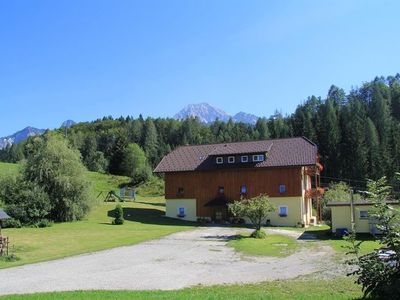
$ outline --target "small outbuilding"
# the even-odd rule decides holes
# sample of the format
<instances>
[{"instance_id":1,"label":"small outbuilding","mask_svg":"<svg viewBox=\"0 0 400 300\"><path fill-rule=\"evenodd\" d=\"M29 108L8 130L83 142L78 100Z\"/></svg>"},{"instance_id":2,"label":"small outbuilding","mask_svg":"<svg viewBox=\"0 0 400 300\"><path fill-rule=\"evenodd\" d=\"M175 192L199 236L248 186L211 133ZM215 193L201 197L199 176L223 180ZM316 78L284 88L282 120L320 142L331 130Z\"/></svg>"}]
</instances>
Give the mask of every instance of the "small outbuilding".
<instances>
[{"instance_id":1,"label":"small outbuilding","mask_svg":"<svg viewBox=\"0 0 400 300\"><path fill-rule=\"evenodd\" d=\"M368 233L375 234L380 233L376 227L377 222L374 218L370 216L370 212L374 205L374 203L370 201L364 200L359 201L355 201L352 203L348 201L346 202L336 201L338 202L328 202L327 206L331 208L332 226L332 232L342 231L346 230L349 231L352 227L351 225L353 220L355 227L355 231L358 233ZM387 202L388 204L399 205L399 201L392 200Z\"/></svg>"}]
</instances>

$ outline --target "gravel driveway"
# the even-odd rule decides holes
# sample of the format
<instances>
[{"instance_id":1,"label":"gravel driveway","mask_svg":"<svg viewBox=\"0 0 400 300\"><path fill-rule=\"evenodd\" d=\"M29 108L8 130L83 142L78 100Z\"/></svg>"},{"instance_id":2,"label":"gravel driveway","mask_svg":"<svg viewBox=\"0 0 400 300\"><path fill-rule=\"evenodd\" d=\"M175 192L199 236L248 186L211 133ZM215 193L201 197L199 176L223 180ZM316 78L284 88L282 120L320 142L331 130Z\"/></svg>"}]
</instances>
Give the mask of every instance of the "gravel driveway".
<instances>
[{"instance_id":1,"label":"gravel driveway","mask_svg":"<svg viewBox=\"0 0 400 300\"><path fill-rule=\"evenodd\" d=\"M159 289L166 290L183 288L199 284L207 285L241 283L252 283L277 279L287 279L320 271L333 254L333 250L329 247L324 245L311 248L304 248L291 256L283 258L261 257L244 257L226 245L228 237L237 233L238 229L219 227L208 227L180 233L176 233L160 239L129 246L47 262L0 270L0 294L5 294L94 289L99 290L146 290Z\"/></svg>"}]
</instances>

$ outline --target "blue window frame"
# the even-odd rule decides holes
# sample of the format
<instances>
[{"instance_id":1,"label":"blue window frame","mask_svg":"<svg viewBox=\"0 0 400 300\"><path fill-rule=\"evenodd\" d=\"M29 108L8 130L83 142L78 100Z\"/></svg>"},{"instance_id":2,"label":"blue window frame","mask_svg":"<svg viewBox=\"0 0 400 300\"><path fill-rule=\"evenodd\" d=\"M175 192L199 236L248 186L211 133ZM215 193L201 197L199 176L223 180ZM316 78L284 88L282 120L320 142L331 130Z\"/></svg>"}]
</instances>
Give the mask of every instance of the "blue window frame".
<instances>
[{"instance_id":1,"label":"blue window frame","mask_svg":"<svg viewBox=\"0 0 400 300\"><path fill-rule=\"evenodd\" d=\"M241 194L246 194L247 193L247 189L246 185L242 185L240 191Z\"/></svg>"},{"instance_id":2,"label":"blue window frame","mask_svg":"<svg viewBox=\"0 0 400 300\"><path fill-rule=\"evenodd\" d=\"M185 208L183 207L179 207L178 210L178 217L185 217Z\"/></svg>"},{"instance_id":3,"label":"blue window frame","mask_svg":"<svg viewBox=\"0 0 400 300\"><path fill-rule=\"evenodd\" d=\"M286 192L286 186L284 184L280 184L279 187L279 193L281 193L281 194Z\"/></svg>"},{"instance_id":4,"label":"blue window frame","mask_svg":"<svg viewBox=\"0 0 400 300\"><path fill-rule=\"evenodd\" d=\"M286 217L288 213L288 207L286 206L279 206L279 216L282 217Z\"/></svg>"},{"instance_id":5,"label":"blue window frame","mask_svg":"<svg viewBox=\"0 0 400 300\"><path fill-rule=\"evenodd\" d=\"M243 155L242 157L241 155L241 162L243 163L247 163L248 161L248 156L247 155Z\"/></svg>"},{"instance_id":6,"label":"blue window frame","mask_svg":"<svg viewBox=\"0 0 400 300\"><path fill-rule=\"evenodd\" d=\"M264 155L262 154L257 154L252 156L253 162L259 162L264 161Z\"/></svg>"}]
</instances>

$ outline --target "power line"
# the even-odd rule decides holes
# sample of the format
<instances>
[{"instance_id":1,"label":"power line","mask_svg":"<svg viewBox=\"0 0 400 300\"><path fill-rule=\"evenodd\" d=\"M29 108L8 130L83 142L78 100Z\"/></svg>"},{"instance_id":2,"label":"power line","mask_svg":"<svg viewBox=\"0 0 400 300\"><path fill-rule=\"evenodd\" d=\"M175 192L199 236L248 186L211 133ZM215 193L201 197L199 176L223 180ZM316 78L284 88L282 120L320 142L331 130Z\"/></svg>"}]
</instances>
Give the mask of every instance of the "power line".
<instances>
[{"instance_id":1,"label":"power line","mask_svg":"<svg viewBox=\"0 0 400 300\"><path fill-rule=\"evenodd\" d=\"M320 176L321 179L328 179L335 180L341 182L352 182L367 183L370 181L366 179L363 180L361 179L350 179L333 177L325 176ZM396 183L390 185L400 187L400 184Z\"/></svg>"}]
</instances>

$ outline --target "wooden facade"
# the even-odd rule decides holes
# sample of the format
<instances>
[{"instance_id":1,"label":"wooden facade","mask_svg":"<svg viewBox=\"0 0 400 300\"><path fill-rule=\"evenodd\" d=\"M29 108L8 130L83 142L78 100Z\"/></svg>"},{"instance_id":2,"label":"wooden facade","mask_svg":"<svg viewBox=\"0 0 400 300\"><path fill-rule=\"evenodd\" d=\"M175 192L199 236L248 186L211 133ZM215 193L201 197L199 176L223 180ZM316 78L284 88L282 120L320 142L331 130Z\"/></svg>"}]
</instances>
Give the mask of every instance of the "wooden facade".
<instances>
[{"instance_id":1,"label":"wooden facade","mask_svg":"<svg viewBox=\"0 0 400 300\"><path fill-rule=\"evenodd\" d=\"M302 179L302 167L297 166L293 167L271 168L236 168L202 171L172 172L165 173L165 195L166 199L175 199L179 198L186 199L197 199L197 217L210 217L213 213L213 208L204 206L210 201L222 195L219 189L223 188L223 195L229 201L239 200L242 196L241 191L242 186L245 186L247 191L243 196L250 198L266 193L271 197L301 197L303 192ZM284 186L284 193L279 186Z\"/></svg>"}]
</instances>

